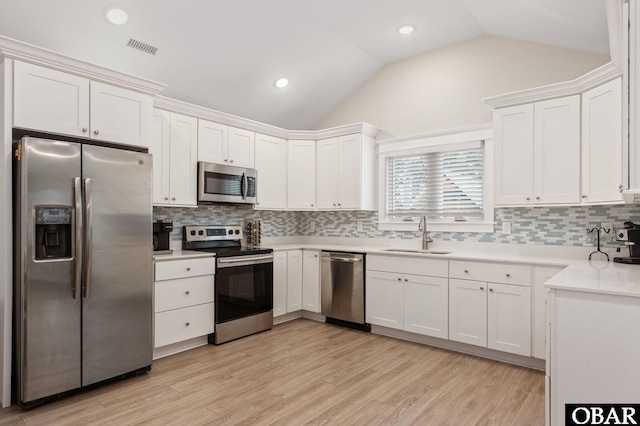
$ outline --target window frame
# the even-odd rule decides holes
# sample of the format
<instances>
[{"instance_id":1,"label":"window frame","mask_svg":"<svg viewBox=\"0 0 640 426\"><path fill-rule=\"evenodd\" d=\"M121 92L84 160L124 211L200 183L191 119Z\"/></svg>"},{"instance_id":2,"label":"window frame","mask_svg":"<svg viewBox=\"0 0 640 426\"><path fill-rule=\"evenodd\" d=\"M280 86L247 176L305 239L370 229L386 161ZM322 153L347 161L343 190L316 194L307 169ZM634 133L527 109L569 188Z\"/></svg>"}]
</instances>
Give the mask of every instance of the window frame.
<instances>
[{"instance_id":1,"label":"window frame","mask_svg":"<svg viewBox=\"0 0 640 426\"><path fill-rule=\"evenodd\" d=\"M386 214L387 210L386 165L387 158L408 155L422 154L432 152L462 149L478 141L484 141L484 220L463 222L445 221L427 222L428 230L436 232L481 232L494 233L493 182L493 156L494 151L493 136L493 129L491 125L468 129L397 139L378 141L378 229L396 231L417 231L418 220L407 222L389 219Z\"/></svg>"}]
</instances>

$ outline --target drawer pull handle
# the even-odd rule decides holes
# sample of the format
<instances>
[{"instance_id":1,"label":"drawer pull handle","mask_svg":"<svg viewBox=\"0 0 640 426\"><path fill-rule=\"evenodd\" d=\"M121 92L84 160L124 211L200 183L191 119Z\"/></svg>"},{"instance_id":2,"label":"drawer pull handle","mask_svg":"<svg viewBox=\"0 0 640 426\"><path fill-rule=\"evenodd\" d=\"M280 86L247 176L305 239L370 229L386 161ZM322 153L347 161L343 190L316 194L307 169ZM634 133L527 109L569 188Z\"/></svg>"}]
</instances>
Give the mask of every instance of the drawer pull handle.
<instances>
[{"instance_id":1,"label":"drawer pull handle","mask_svg":"<svg viewBox=\"0 0 640 426\"><path fill-rule=\"evenodd\" d=\"M508 278L511 276L508 272L506 275L507 279Z\"/></svg>"},{"instance_id":2,"label":"drawer pull handle","mask_svg":"<svg viewBox=\"0 0 640 426\"><path fill-rule=\"evenodd\" d=\"M484 287L480 287L480 290L483 291L484 289Z\"/></svg>"},{"instance_id":3,"label":"drawer pull handle","mask_svg":"<svg viewBox=\"0 0 640 426\"><path fill-rule=\"evenodd\" d=\"M190 294L190 291L186 290L188 291L185 291L185 294L188 295Z\"/></svg>"},{"instance_id":4,"label":"drawer pull handle","mask_svg":"<svg viewBox=\"0 0 640 426\"><path fill-rule=\"evenodd\" d=\"M186 270L189 271L192 269L189 267L187 267Z\"/></svg>"},{"instance_id":5,"label":"drawer pull handle","mask_svg":"<svg viewBox=\"0 0 640 426\"><path fill-rule=\"evenodd\" d=\"M185 325L188 326L191 324L188 322L186 322Z\"/></svg>"}]
</instances>

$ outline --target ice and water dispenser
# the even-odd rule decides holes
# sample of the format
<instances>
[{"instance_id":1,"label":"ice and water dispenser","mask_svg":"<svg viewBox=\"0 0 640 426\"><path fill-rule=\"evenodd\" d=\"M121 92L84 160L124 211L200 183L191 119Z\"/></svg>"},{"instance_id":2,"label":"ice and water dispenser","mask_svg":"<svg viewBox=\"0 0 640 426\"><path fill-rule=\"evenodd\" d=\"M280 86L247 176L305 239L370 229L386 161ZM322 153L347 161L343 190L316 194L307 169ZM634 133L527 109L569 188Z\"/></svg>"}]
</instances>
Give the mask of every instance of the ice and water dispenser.
<instances>
[{"instance_id":1,"label":"ice and water dispenser","mask_svg":"<svg viewBox=\"0 0 640 426\"><path fill-rule=\"evenodd\" d=\"M70 206L35 206L35 260L48 260L72 258L72 218L73 208Z\"/></svg>"}]
</instances>

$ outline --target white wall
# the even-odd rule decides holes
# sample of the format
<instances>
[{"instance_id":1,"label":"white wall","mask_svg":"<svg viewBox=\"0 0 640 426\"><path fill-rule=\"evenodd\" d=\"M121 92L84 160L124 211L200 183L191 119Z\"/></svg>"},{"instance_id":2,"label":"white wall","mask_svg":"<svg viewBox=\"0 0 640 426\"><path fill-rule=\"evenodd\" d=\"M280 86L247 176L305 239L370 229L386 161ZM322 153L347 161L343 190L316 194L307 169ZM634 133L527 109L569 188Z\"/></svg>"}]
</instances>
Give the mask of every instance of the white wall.
<instances>
[{"instance_id":1,"label":"white wall","mask_svg":"<svg viewBox=\"0 0 640 426\"><path fill-rule=\"evenodd\" d=\"M480 100L485 97L574 79L610 61L609 56L549 46L492 36L483 36L478 38L429 52L387 65L381 69L325 117L314 125L314 129L322 129L355 122L367 122L383 129L378 139L422 134L483 124L492 123L492 111Z\"/></svg>"}]
</instances>

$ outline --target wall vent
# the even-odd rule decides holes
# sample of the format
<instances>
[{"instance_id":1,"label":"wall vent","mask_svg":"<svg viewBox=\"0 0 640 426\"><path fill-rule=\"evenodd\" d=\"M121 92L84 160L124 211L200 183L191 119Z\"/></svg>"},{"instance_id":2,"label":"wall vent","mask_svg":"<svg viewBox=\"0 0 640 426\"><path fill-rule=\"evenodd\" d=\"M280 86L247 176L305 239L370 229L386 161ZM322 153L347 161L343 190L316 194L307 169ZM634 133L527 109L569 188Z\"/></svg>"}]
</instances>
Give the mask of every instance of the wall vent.
<instances>
[{"instance_id":1,"label":"wall vent","mask_svg":"<svg viewBox=\"0 0 640 426\"><path fill-rule=\"evenodd\" d=\"M158 49L157 47L151 45L135 39L131 38L130 38L127 44L127 46L138 50L142 52L147 53L151 55L155 55Z\"/></svg>"}]
</instances>

